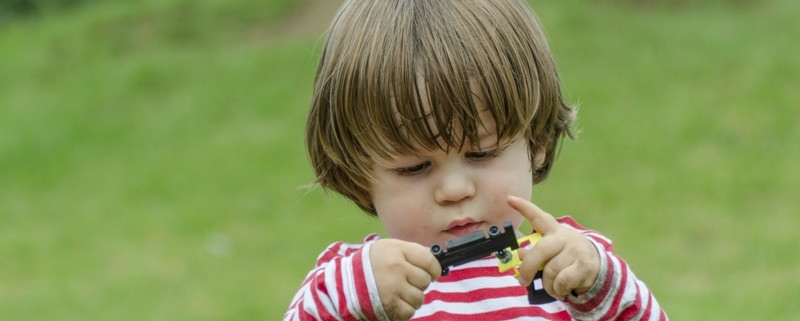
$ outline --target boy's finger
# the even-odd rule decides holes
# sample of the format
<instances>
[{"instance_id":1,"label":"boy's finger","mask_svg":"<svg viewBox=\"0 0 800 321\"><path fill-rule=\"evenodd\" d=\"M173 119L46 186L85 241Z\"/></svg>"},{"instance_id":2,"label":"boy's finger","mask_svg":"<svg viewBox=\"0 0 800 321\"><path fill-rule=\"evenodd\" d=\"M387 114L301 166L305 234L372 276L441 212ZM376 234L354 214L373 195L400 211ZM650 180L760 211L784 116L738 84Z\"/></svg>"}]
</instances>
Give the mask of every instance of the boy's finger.
<instances>
[{"instance_id":1,"label":"boy's finger","mask_svg":"<svg viewBox=\"0 0 800 321\"><path fill-rule=\"evenodd\" d=\"M515 196L509 196L507 200L509 205L520 213L528 220L534 230L544 235L545 235L558 229L560 225L553 216L545 212L531 202Z\"/></svg>"},{"instance_id":2,"label":"boy's finger","mask_svg":"<svg viewBox=\"0 0 800 321\"><path fill-rule=\"evenodd\" d=\"M438 261L428 248L418 244L409 242L409 247L404 252L405 257L408 262L422 269L428 273L433 281L434 280L441 276L442 269Z\"/></svg>"},{"instance_id":3,"label":"boy's finger","mask_svg":"<svg viewBox=\"0 0 800 321\"><path fill-rule=\"evenodd\" d=\"M412 305L404 300L399 296L388 304L384 304L384 309L390 320L409 320L415 314L416 310Z\"/></svg>"},{"instance_id":4,"label":"boy's finger","mask_svg":"<svg viewBox=\"0 0 800 321\"><path fill-rule=\"evenodd\" d=\"M556 297L562 300L580 285L581 277L577 265L570 265L557 273L552 283L552 296Z\"/></svg>"},{"instance_id":5,"label":"boy's finger","mask_svg":"<svg viewBox=\"0 0 800 321\"><path fill-rule=\"evenodd\" d=\"M518 268L519 274L519 281L521 285L527 286L532 282L534 277L539 269L543 266L547 259L541 255L536 255L532 253L533 249L519 249L519 253L522 260L521 264Z\"/></svg>"},{"instance_id":6,"label":"boy's finger","mask_svg":"<svg viewBox=\"0 0 800 321\"><path fill-rule=\"evenodd\" d=\"M536 273L546 265L550 268L556 268L562 264L561 262L555 262L555 265L551 262L558 253L562 251L563 247L563 243L553 242L549 239L541 239L533 248L527 249L520 249L518 253L522 261L519 268L520 276L519 276L521 283L525 285L529 284Z\"/></svg>"},{"instance_id":7,"label":"boy's finger","mask_svg":"<svg viewBox=\"0 0 800 321\"><path fill-rule=\"evenodd\" d=\"M414 266L406 273L406 281L411 285L420 290L425 290L429 286L432 281L432 277L429 272L419 267Z\"/></svg>"}]
</instances>

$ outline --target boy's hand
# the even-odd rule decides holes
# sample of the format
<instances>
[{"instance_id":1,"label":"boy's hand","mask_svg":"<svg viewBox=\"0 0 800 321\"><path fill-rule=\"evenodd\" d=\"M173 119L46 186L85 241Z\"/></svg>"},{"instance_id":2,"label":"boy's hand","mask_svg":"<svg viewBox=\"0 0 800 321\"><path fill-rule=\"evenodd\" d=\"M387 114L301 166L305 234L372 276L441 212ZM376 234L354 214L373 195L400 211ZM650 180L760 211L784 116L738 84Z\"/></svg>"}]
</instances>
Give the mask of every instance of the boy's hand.
<instances>
[{"instance_id":1,"label":"boy's hand","mask_svg":"<svg viewBox=\"0 0 800 321\"><path fill-rule=\"evenodd\" d=\"M416 243L408 242L395 239L380 239L373 244L370 251L370 257L373 271L381 302L385 311L391 320L409 320L423 303L423 292L431 282L441 275L441 268L438 262L428 248Z\"/></svg>"},{"instance_id":2,"label":"boy's hand","mask_svg":"<svg viewBox=\"0 0 800 321\"><path fill-rule=\"evenodd\" d=\"M553 216L545 212L532 203L518 197L510 196L508 200L509 205L521 213L529 222L533 228L544 236L531 249L519 249L519 254L522 261L519 271L519 277L520 283L526 286L531 283L536 272L543 266L543 287L550 296L563 301L572 292L579 294L588 291L596 281L600 266L600 258L596 248L587 238L575 231L560 225Z\"/></svg>"}]
</instances>

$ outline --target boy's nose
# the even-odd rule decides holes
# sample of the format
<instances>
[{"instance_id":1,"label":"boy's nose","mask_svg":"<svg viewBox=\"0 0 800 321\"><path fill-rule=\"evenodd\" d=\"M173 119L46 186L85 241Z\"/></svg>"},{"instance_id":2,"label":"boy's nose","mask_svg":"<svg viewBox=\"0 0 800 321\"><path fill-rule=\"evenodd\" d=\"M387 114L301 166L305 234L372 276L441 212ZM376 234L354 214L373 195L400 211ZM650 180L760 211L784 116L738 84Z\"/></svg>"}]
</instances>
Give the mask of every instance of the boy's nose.
<instances>
[{"instance_id":1,"label":"boy's nose","mask_svg":"<svg viewBox=\"0 0 800 321\"><path fill-rule=\"evenodd\" d=\"M441 174L435 193L435 201L441 204L455 203L472 197L475 193L475 187L472 179L470 179L468 174L458 170L452 170Z\"/></svg>"}]
</instances>

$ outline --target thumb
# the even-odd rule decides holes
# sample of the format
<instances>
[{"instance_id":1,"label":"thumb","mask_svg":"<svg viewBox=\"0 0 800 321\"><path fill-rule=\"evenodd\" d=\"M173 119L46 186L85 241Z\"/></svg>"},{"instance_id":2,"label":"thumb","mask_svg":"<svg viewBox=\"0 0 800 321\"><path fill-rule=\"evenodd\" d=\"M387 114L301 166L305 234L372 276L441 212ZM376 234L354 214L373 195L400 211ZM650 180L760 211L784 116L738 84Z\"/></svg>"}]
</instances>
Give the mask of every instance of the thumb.
<instances>
[{"instance_id":1,"label":"thumb","mask_svg":"<svg viewBox=\"0 0 800 321\"><path fill-rule=\"evenodd\" d=\"M509 205L520 213L524 217L528 220L534 230L544 235L557 230L560 226L560 225L553 216L541 209L530 201L514 196L508 196L507 201Z\"/></svg>"}]
</instances>

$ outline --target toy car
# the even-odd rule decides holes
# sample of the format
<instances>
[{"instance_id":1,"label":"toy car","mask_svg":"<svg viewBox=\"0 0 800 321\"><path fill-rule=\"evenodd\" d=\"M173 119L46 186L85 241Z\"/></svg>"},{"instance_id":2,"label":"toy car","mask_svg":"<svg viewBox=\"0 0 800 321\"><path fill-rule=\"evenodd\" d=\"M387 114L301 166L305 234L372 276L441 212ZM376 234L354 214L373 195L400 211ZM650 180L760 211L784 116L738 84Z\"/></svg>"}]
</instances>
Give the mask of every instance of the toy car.
<instances>
[{"instance_id":1,"label":"toy car","mask_svg":"<svg viewBox=\"0 0 800 321\"><path fill-rule=\"evenodd\" d=\"M498 261L498 268L501 273L513 269L515 278L519 275L518 267L521 263L518 253L519 245L529 241L531 247L543 237L540 233L533 233L522 238L516 239L512 223L506 220L503 225L502 232L499 227L494 225L489 227L488 231L477 231L456 239L446 241L445 248L437 244L431 247L431 251L442 267L442 276L447 275L452 267L494 254ZM528 299L530 304L540 304L557 300L547 294L542 285L542 272L540 268L531 284L526 287L528 291Z\"/></svg>"},{"instance_id":2,"label":"toy car","mask_svg":"<svg viewBox=\"0 0 800 321\"><path fill-rule=\"evenodd\" d=\"M494 254L503 261L510 262L513 258L508 249L515 250L519 247L511 221L506 221L503 225L503 229L494 225L489 227L488 232L482 230L471 233L462 237L446 241L444 248L438 244L431 246L431 251L439 262L442 268L442 276L447 275L451 267L462 264Z\"/></svg>"}]
</instances>

